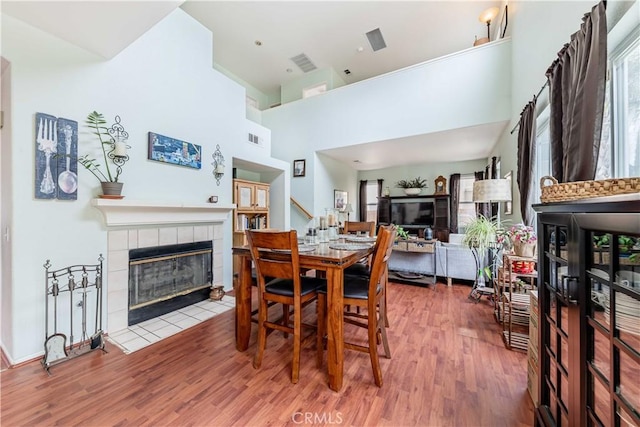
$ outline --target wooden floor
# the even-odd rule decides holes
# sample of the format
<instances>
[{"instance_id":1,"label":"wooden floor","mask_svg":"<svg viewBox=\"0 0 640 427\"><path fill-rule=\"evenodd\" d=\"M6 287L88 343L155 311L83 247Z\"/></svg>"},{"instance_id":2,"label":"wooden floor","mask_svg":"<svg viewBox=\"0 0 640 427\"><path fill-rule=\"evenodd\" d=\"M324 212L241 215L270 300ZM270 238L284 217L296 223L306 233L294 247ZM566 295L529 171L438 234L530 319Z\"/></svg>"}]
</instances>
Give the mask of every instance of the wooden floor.
<instances>
[{"instance_id":1,"label":"wooden floor","mask_svg":"<svg viewBox=\"0 0 640 427\"><path fill-rule=\"evenodd\" d=\"M533 425L533 406L526 390L527 376L526 354L505 349L488 300L473 304L466 298L471 287L462 285L429 287L391 284L389 292L391 328L388 335L394 358L381 360L384 383L382 389L375 386L367 353L346 351L344 387L338 394L327 387L325 371L316 369L314 339L303 346L299 384L290 384L291 345L279 332L269 336L262 369L256 371L251 364L255 343L255 326L249 351L238 353L234 346L234 313L228 312L128 356L108 343L109 354L94 352L53 367L50 378L37 362L1 372L1 426L71 425L92 426L228 426L302 425L407 426L518 426ZM366 332L346 325L346 334ZM307 307L311 317L315 307Z\"/></svg>"}]
</instances>

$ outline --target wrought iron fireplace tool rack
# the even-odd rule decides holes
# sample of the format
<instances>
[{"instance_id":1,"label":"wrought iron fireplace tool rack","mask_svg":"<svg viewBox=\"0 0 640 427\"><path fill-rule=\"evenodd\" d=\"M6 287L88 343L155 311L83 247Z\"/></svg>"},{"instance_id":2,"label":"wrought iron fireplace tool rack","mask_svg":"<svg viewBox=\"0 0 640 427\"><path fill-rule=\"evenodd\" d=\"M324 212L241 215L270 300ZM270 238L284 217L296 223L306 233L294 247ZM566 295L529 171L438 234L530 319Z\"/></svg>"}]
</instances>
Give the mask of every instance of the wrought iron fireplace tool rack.
<instances>
[{"instance_id":1,"label":"wrought iron fireplace tool rack","mask_svg":"<svg viewBox=\"0 0 640 427\"><path fill-rule=\"evenodd\" d=\"M81 265L74 265L55 270L51 270L52 265L48 259L44 265L45 271L45 330L44 355L41 362L46 372L50 374L49 368L54 365L98 349L106 353L102 328L102 291L103 257L100 253L97 264ZM67 335L58 330L58 319L64 317L58 311L58 298L65 299L68 294L68 311L69 327L69 340L67 344ZM96 293L95 312L95 331L90 337L87 333L87 327L88 295L94 288ZM75 307L81 308L81 336L79 341L75 344L73 335L74 327L73 311ZM74 307L74 294L81 294L80 299ZM54 330L50 331L50 315L51 316Z\"/></svg>"}]
</instances>

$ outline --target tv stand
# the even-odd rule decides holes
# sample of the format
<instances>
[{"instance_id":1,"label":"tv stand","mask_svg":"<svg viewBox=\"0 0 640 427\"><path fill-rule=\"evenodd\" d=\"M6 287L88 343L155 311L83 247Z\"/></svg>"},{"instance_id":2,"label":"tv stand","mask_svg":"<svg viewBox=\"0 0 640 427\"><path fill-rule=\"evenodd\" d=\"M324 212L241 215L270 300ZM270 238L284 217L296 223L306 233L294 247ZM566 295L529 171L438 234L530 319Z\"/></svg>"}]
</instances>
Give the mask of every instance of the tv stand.
<instances>
[{"instance_id":1,"label":"tv stand","mask_svg":"<svg viewBox=\"0 0 640 427\"><path fill-rule=\"evenodd\" d=\"M406 240L398 240L394 245L388 264L389 273L390 277L393 281L406 282L414 284L436 284L436 268L437 264L436 249L437 240L413 239Z\"/></svg>"}]
</instances>

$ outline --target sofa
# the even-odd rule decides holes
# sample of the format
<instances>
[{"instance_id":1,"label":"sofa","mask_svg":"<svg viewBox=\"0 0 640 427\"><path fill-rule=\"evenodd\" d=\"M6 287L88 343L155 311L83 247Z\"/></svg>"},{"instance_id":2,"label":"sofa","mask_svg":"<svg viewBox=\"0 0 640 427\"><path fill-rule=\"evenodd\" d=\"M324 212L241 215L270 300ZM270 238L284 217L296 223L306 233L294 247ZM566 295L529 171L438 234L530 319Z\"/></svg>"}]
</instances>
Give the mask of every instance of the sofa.
<instances>
[{"instance_id":1,"label":"sofa","mask_svg":"<svg viewBox=\"0 0 640 427\"><path fill-rule=\"evenodd\" d=\"M490 264L489 254L485 253L481 258L479 267L476 263L473 251L466 245L462 243L464 236L463 234L450 234L449 243L441 243L443 255L446 259L447 270L446 271L447 284L450 286L453 279L475 281L477 277L479 269L482 269Z\"/></svg>"},{"instance_id":2,"label":"sofa","mask_svg":"<svg viewBox=\"0 0 640 427\"><path fill-rule=\"evenodd\" d=\"M396 271L416 273L426 275L434 275L434 268L436 276L447 278L447 283L450 287L454 279L462 280L475 281L478 270L472 250L467 246L462 244L463 234L451 234L448 243L441 242L437 242L435 250L435 254L427 253L393 251L389 261L389 270ZM485 255L481 261L481 268L489 264L489 256Z\"/></svg>"}]
</instances>

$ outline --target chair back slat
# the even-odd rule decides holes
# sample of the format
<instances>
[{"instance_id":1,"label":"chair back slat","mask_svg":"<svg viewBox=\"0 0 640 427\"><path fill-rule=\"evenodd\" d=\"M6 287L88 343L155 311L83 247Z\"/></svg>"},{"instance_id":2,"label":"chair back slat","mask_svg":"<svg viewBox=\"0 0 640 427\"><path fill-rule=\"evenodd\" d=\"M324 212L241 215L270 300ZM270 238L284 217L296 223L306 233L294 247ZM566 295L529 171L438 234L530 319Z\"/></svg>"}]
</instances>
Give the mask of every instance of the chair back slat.
<instances>
[{"instance_id":1,"label":"chair back slat","mask_svg":"<svg viewBox=\"0 0 640 427\"><path fill-rule=\"evenodd\" d=\"M265 281L265 277L289 279L293 279L295 288L297 288L299 293L300 284L299 279L300 273L297 234L296 230L286 231L258 231L248 230L247 235L252 257L255 264L258 282L258 286L264 291Z\"/></svg>"},{"instance_id":2,"label":"chair back slat","mask_svg":"<svg viewBox=\"0 0 640 427\"><path fill-rule=\"evenodd\" d=\"M397 234L394 226L381 226L378 231L378 235L376 240L376 244L373 255L369 284L369 299L377 293L378 286L385 276L388 260L392 252L395 239Z\"/></svg>"},{"instance_id":3,"label":"chair back slat","mask_svg":"<svg viewBox=\"0 0 640 427\"><path fill-rule=\"evenodd\" d=\"M346 221L344 227L344 234L351 234L359 232L368 232L370 236L375 236L375 222L370 221L368 222L358 222Z\"/></svg>"}]
</instances>

